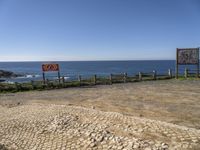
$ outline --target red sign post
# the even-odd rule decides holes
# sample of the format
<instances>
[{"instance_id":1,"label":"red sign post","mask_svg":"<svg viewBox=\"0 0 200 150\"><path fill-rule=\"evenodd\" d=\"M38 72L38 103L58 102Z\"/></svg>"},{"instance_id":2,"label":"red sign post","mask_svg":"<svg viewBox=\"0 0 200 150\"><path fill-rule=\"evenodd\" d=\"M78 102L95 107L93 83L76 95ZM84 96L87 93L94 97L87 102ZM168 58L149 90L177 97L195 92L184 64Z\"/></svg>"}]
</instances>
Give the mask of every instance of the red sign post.
<instances>
[{"instance_id":1,"label":"red sign post","mask_svg":"<svg viewBox=\"0 0 200 150\"><path fill-rule=\"evenodd\" d=\"M60 73L59 64L42 64L43 77L43 81L45 85L45 72L56 72L54 71L58 72L58 76L59 82L60 84Z\"/></svg>"}]
</instances>

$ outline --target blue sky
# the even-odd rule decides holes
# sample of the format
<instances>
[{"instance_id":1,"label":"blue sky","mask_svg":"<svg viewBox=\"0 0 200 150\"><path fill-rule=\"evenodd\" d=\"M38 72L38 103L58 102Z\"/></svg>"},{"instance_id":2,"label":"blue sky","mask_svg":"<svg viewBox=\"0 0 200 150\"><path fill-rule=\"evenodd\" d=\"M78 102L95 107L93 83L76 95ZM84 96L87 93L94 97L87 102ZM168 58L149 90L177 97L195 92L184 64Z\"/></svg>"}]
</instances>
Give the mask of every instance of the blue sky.
<instances>
[{"instance_id":1,"label":"blue sky","mask_svg":"<svg viewBox=\"0 0 200 150\"><path fill-rule=\"evenodd\" d=\"M146 59L150 60L155 59L175 59L175 51L177 47L181 48L186 47L200 47L200 0L0 0L0 61L16 61L65 60L135 60Z\"/></svg>"}]
</instances>

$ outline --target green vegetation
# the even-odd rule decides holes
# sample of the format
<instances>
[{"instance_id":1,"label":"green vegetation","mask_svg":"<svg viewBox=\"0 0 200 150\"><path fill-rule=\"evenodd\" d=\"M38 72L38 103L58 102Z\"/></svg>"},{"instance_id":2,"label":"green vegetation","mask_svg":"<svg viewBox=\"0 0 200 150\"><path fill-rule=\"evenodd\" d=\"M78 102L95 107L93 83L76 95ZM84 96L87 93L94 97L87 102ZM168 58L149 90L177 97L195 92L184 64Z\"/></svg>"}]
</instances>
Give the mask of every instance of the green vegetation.
<instances>
[{"instance_id":1,"label":"green vegetation","mask_svg":"<svg viewBox=\"0 0 200 150\"><path fill-rule=\"evenodd\" d=\"M180 76L179 75L178 80L200 80L200 78L198 78L195 76L188 76L187 78L184 76Z\"/></svg>"},{"instance_id":2,"label":"green vegetation","mask_svg":"<svg viewBox=\"0 0 200 150\"><path fill-rule=\"evenodd\" d=\"M162 75L156 76L156 79L154 77L152 74L143 74L141 79L140 77L140 80L138 75L134 76L127 76L127 74L116 74L114 75L113 75L105 77L100 77L94 76L89 78L81 79L81 81L61 81L60 84L58 80L50 81L48 79L44 85L43 81L33 81L25 83L16 83L12 84L6 83L0 83L0 93L5 93L10 92L8 93L15 92L21 92L25 91L40 90L38 91L45 90L56 89L74 87L88 86L101 85L106 85L118 83L135 82L152 80L160 80L171 79L170 77L166 75ZM182 80L182 78L179 79Z\"/></svg>"}]
</instances>

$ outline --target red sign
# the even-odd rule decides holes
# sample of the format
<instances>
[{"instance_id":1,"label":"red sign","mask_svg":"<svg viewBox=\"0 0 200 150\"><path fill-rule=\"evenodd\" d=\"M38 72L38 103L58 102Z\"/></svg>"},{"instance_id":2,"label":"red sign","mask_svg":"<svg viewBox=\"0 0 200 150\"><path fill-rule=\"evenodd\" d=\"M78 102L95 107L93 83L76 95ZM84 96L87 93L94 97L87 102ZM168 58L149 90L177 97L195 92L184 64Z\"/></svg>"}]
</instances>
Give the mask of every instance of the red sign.
<instances>
[{"instance_id":1,"label":"red sign","mask_svg":"<svg viewBox=\"0 0 200 150\"><path fill-rule=\"evenodd\" d=\"M52 71L59 71L59 64L43 64L42 67L43 72Z\"/></svg>"}]
</instances>

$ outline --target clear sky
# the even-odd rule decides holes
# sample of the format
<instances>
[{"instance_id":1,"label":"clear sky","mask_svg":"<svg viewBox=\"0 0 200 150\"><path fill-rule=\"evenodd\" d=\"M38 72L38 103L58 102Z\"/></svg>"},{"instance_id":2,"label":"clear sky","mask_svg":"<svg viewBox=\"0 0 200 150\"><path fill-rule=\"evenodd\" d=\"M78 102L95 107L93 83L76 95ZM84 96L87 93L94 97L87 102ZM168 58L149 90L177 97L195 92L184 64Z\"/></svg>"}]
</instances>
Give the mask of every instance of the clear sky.
<instances>
[{"instance_id":1,"label":"clear sky","mask_svg":"<svg viewBox=\"0 0 200 150\"><path fill-rule=\"evenodd\" d=\"M175 51L177 47L181 48L186 47L200 47L200 0L0 0L0 61L17 61L64 60L131 60L146 59L150 60L155 59L175 59Z\"/></svg>"}]
</instances>

